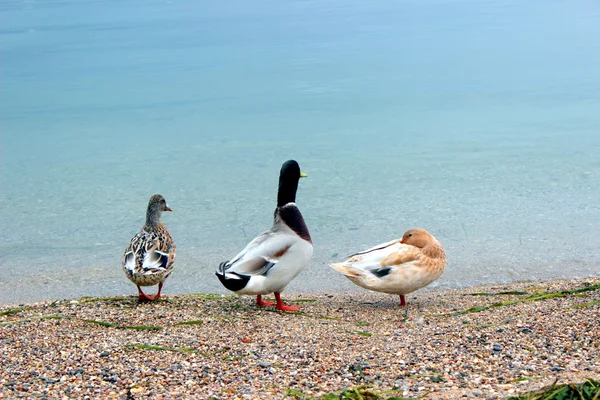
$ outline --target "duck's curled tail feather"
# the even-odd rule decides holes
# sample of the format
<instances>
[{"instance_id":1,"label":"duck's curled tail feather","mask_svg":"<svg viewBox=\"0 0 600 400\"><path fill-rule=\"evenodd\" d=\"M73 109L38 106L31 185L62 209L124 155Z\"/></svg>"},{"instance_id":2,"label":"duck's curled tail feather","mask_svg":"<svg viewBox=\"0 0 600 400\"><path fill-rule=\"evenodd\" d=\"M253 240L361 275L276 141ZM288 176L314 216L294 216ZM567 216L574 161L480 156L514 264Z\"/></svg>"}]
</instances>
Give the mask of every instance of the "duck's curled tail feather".
<instances>
[{"instance_id":1,"label":"duck's curled tail feather","mask_svg":"<svg viewBox=\"0 0 600 400\"><path fill-rule=\"evenodd\" d=\"M224 262L220 263L218 268L215 274L221 282L226 289L236 292L242 289L247 285L250 278L249 276L236 273L237 272L227 272L227 270L230 266L229 260Z\"/></svg>"}]
</instances>

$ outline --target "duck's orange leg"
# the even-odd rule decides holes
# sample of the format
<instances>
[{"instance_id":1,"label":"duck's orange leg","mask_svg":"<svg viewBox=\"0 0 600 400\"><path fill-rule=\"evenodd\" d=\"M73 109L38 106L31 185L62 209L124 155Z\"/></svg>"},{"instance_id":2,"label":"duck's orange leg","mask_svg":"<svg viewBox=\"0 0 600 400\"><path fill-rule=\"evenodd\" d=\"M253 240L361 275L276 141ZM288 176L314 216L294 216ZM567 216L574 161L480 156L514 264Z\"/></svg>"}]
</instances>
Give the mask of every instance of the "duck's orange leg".
<instances>
[{"instance_id":1,"label":"duck's orange leg","mask_svg":"<svg viewBox=\"0 0 600 400\"><path fill-rule=\"evenodd\" d=\"M405 307L407 304L405 298L405 296L403 295L399 295L400 297L400 305L401 307Z\"/></svg>"},{"instance_id":2,"label":"duck's orange leg","mask_svg":"<svg viewBox=\"0 0 600 400\"><path fill-rule=\"evenodd\" d=\"M256 300L257 307L258 306L272 306L276 304L272 302L264 301L262 299L262 295L257 295Z\"/></svg>"},{"instance_id":3,"label":"duck's orange leg","mask_svg":"<svg viewBox=\"0 0 600 400\"><path fill-rule=\"evenodd\" d=\"M288 306L284 305L281 299L280 294L281 293L275 292L275 296L277 304L277 306L276 306L278 310L295 312L299 310L301 308L298 306Z\"/></svg>"},{"instance_id":4,"label":"duck's orange leg","mask_svg":"<svg viewBox=\"0 0 600 400\"><path fill-rule=\"evenodd\" d=\"M163 286L163 282L160 282L158 286L158 290L157 294L153 296L153 300L156 300L161 298L161 291Z\"/></svg>"},{"instance_id":5,"label":"duck's orange leg","mask_svg":"<svg viewBox=\"0 0 600 400\"><path fill-rule=\"evenodd\" d=\"M137 286L139 295L138 297L138 301L141 302L150 301L154 300L154 296L149 296L144 293L139 285Z\"/></svg>"}]
</instances>

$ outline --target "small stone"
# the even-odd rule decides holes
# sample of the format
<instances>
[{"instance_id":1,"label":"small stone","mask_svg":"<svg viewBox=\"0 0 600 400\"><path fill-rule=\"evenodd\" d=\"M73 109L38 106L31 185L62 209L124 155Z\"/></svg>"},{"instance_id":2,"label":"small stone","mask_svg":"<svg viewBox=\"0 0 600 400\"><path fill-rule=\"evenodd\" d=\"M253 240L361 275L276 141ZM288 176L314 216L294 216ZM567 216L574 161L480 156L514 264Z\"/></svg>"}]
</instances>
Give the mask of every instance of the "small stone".
<instances>
[{"instance_id":1,"label":"small stone","mask_svg":"<svg viewBox=\"0 0 600 400\"><path fill-rule=\"evenodd\" d=\"M260 362L259 365L260 367L267 368L271 366L272 364L271 362L263 361L264 362Z\"/></svg>"},{"instance_id":2,"label":"small stone","mask_svg":"<svg viewBox=\"0 0 600 400\"><path fill-rule=\"evenodd\" d=\"M110 354L110 352L105 350L106 351L102 351L100 354L100 357L108 357Z\"/></svg>"},{"instance_id":3,"label":"small stone","mask_svg":"<svg viewBox=\"0 0 600 400\"><path fill-rule=\"evenodd\" d=\"M493 351L494 351L498 352L502 350L502 349L501 345L497 344L494 344L493 347Z\"/></svg>"}]
</instances>

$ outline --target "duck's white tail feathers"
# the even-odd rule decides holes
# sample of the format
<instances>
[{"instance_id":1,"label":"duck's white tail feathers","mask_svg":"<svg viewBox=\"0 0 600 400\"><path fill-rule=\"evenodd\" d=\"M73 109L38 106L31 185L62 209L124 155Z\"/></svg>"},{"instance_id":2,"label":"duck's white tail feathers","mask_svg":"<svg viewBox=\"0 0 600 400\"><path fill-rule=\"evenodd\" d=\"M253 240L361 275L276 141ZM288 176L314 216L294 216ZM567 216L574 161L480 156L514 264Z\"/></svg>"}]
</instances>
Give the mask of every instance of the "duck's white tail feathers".
<instances>
[{"instance_id":1,"label":"duck's white tail feathers","mask_svg":"<svg viewBox=\"0 0 600 400\"><path fill-rule=\"evenodd\" d=\"M364 276L364 271L358 268L341 263L334 263L329 266L336 270L349 277L356 277L356 278Z\"/></svg>"}]
</instances>

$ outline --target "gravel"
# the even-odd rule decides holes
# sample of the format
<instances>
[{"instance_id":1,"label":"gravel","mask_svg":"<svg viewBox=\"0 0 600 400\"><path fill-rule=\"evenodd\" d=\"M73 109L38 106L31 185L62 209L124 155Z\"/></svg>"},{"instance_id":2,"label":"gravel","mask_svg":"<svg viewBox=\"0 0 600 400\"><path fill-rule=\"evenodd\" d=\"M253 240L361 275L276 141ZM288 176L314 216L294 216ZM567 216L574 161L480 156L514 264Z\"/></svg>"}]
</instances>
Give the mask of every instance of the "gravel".
<instances>
[{"instance_id":1,"label":"gravel","mask_svg":"<svg viewBox=\"0 0 600 400\"><path fill-rule=\"evenodd\" d=\"M557 380L568 382L600 377L600 278L485 286L445 291L421 291L408 296L408 313L399 308L397 297L376 293L286 295L285 300L302 307L299 314L274 312L273 308L256 308L251 297L215 295L182 295L140 305L134 297L102 299L87 298L0 308L0 350L2 365L0 380L0 398L155 399L189 398L198 399L283 399L289 389L307 396L318 397L343 388L366 385L378 390L394 390L394 396L440 399L471 398L501 398L545 386ZM581 288L585 291L524 301L529 296Z\"/></svg>"}]
</instances>

